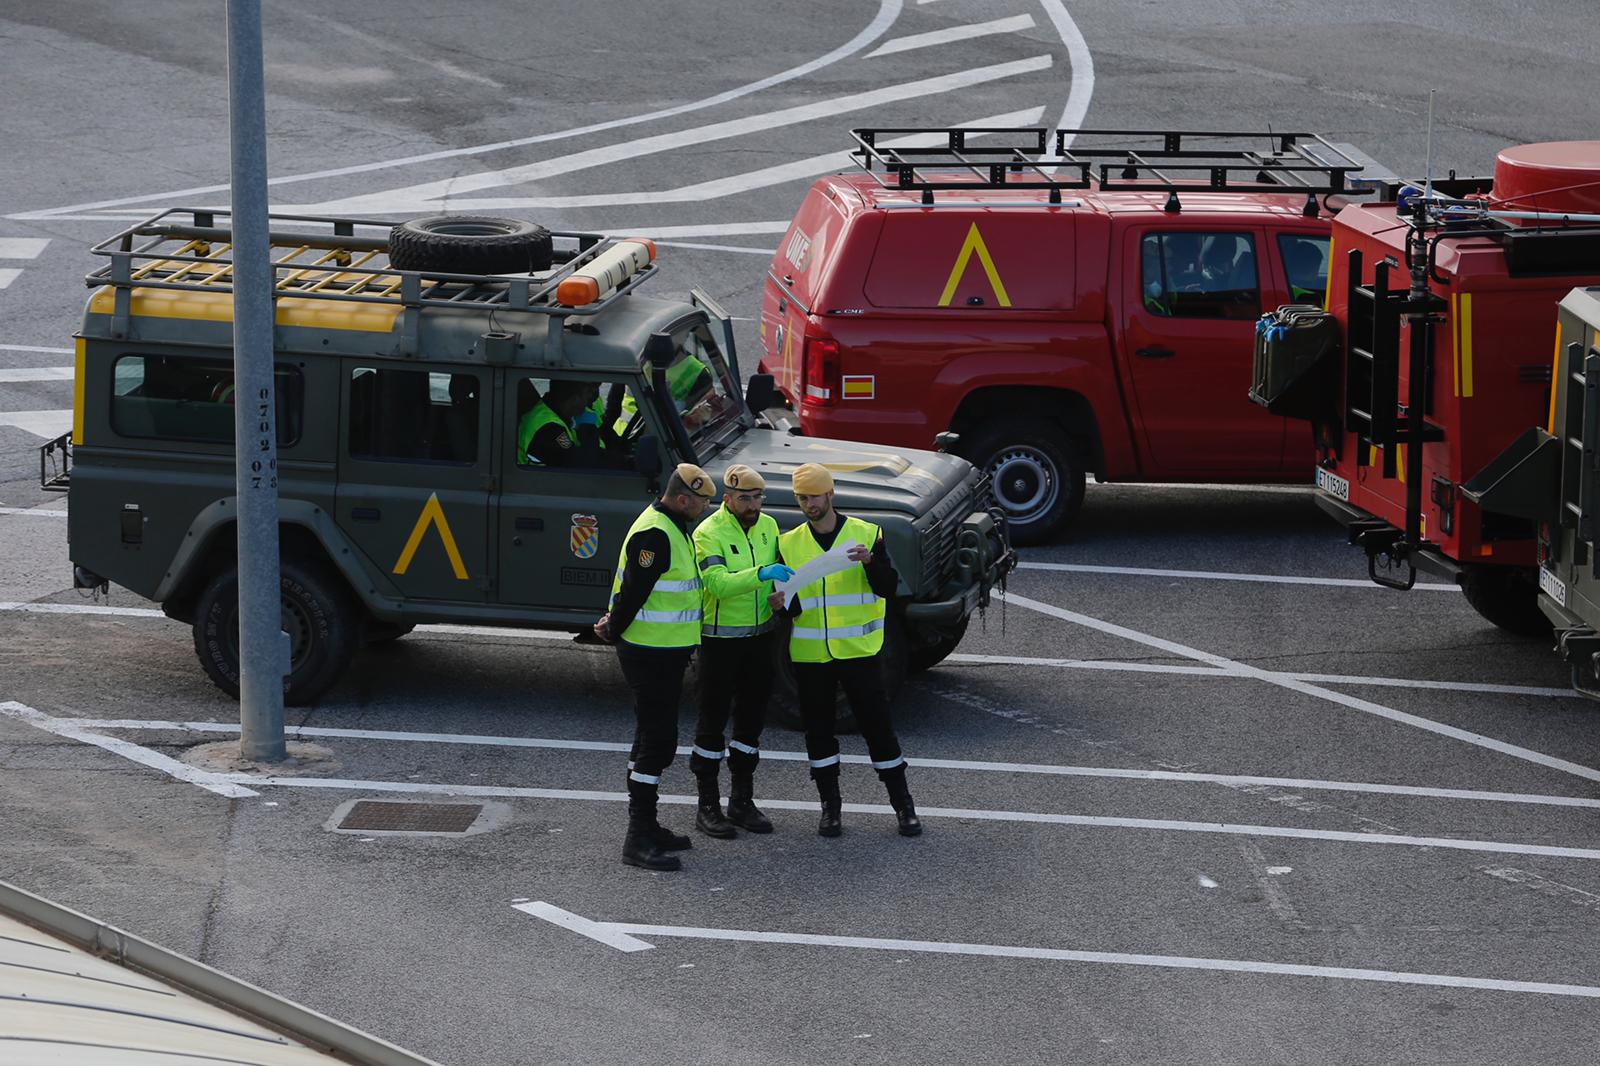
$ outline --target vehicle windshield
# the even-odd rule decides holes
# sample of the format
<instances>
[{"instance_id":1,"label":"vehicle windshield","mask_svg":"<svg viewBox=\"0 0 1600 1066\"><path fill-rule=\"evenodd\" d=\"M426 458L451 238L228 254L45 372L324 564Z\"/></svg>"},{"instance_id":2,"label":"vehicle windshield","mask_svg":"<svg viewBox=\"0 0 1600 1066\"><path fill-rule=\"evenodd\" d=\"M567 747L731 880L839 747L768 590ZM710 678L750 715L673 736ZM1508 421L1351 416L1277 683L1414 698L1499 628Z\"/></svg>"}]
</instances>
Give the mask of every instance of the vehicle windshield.
<instances>
[{"instance_id":1,"label":"vehicle windshield","mask_svg":"<svg viewBox=\"0 0 1600 1066\"><path fill-rule=\"evenodd\" d=\"M697 451L704 455L720 449L741 421L744 407L725 356L709 324L702 321L674 335L677 347L674 363L666 371L669 392Z\"/></svg>"}]
</instances>

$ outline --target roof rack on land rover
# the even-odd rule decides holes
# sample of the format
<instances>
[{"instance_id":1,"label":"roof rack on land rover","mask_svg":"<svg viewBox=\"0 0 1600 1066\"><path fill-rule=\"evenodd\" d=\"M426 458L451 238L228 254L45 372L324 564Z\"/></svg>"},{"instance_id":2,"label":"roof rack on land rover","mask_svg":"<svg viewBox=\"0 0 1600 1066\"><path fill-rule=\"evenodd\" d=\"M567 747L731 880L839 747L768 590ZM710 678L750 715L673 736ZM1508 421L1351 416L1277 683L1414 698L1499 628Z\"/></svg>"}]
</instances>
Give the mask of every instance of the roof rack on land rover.
<instances>
[{"instance_id":1,"label":"roof rack on land rover","mask_svg":"<svg viewBox=\"0 0 1600 1066\"><path fill-rule=\"evenodd\" d=\"M1241 131L1068 130L1041 127L1001 128L895 128L854 128L852 159L886 188L920 191L923 204L933 204L935 192L982 189L1048 189L1050 203L1061 203L1061 190L1157 190L1175 194L1184 191L1327 194L1352 192L1349 179L1365 165L1317 133ZM885 143L887 137L923 140L943 136L945 144ZM928 173L954 169L963 172L959 178ZM1055 158L1048 157L1053 133ZM1096 138L1120 142L1093 144Z\"/></svg>"},{"instance_id":2,"label":"roof rack on land rover","mask_svg":"<svg viewBox=\"0 0 1600 1066\"><path fill-rule=\"evenodd\" d=\"M653 276L657 268L653 259L592 303L573 307L557 301L560 283L616 245L615 239L596 233L552 231L552 265L550 270L524 274L470 274L394 268L388 260L390 221L319 216L269 214L269 241L272 251L274 297L400 305L404 310L401 352L414 352L420 309L429 306L534 312L550 315L550 333L558 347L564 318L597 314ZM114 290L113 332L126 335L133 287L231 293L233 287L232 234L228 211L179 207L163 210L94 246L91 251L112 261L84 278L89 287L110 286ZM284 223L296 223L297 229L277 228Z\"/></svg>"}]
</instances>

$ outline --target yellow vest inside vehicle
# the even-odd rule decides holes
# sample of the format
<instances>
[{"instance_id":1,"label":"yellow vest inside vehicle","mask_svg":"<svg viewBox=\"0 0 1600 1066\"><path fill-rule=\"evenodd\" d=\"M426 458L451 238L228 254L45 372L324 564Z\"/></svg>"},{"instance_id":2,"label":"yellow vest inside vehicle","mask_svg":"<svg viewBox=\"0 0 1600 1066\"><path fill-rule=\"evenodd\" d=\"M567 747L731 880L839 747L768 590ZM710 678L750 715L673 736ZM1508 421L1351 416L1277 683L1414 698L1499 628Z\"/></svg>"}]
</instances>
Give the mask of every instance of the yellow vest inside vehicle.
<instances>
[{"instance_id":1,"label":"yellow vest inside vehicle","mask_svg":"<svg viewBox=\"0 0 1600 1066\"><path fill-rule=\"evenodd\" d=\"M868 657L877 654L883 645L887 602L872 592L864 567L856 566L806 586L799 591L800 614L793 621L790 644L791 659L796 662L815 663ZM781 553L786 564L797 569L824 553L806 523L780 536ZM878 526L850 516L836 534L835 545L853 541L871 549L881 536Z\"/></svg>"},{"instance_id":2,"label":"yellow vest inside vehicle","mask_svg":"<svg viewBox=\"0 0 1600 1066\"><path fill-rule=\"evenodd\" d=\"M671 546L669 568L659 579L633 620L621 635L622 640L637 646L664 648L692 647L700 644L702 617L702 585L698 572L697 556L693 544L670 517L650 506L636 519L624 539L614 578L611 603L614 607L628 560L628 545L635 534L647 529L659 529L665 532Z\"/></svg>"}]
</instances>

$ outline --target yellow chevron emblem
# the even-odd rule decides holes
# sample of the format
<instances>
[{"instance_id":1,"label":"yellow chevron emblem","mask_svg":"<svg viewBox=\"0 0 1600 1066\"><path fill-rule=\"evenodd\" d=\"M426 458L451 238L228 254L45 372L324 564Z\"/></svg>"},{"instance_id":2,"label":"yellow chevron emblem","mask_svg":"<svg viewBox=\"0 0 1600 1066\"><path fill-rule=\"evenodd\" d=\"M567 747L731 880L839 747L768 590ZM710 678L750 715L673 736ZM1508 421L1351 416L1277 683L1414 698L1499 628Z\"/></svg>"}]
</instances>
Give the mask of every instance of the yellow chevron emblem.
<instances>
[{"instance_id":1,"label":"yellow chevron emblem","mask_svg":"<svg viewBox=\"0 0 1600 1066\"><path fill-rule=\"evenodd\" d=\"M392 572L397 575L405 575L429 526L437 529L451 565L455 578L464 581L469 577L436 492L430 495L414 527Z\"/></svg>"},{"instance_id":2,"label":"yellow chevron emblem","mask_svg":"<svg viewBox=\"0 0 1600 1066\"><path fill-rule=\"evenodd\" d=\"M1010 300L976 222L971 225L938 303L939 307L948 307L973 255L976 254L1001 307L1011 307Z\"/></svg>"}]
</instances>

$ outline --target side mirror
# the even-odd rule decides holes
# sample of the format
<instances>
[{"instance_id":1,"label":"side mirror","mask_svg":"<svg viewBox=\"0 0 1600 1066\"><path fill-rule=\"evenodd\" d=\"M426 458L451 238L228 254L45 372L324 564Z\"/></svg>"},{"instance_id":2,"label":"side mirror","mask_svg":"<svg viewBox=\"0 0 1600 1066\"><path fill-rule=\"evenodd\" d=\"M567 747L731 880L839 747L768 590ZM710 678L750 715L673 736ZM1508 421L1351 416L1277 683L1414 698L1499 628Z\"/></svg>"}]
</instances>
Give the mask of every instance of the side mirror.
<instances>
[{"instance_id":1,"label":"side mirror","mask_svg":"<svg viewBox=\"0 0 1600 1066\"><path fill-rule=\"evenodd\" d=\"M634 468L653 482L659 479L662 469L662 464L658 437L648 434L638 438L634 446Z\"/></svg>"},{"instance_id":2,"label":"side mirror","mask_svg":"<svg viewBox=\"0 0 1600 1066\"><path fill-rule=\"evenodd\" d=\"M746 406L753 415L758 416L773 404L776 394L775 379L772 374L759 373L752 376L747 384L745 399Z\"/></svg>"},{"instance_id":3,"label":"side mirror","mask_svg":"<svg viewBox=\"0 0 1600 1066\"><path fill-rule=\"evenodd\" d=\"M658 333L650 336L646 342L644 350L644 355L652 368L665 369L671 366L676 355L677 347L673 339L670 335Z\"/></svg>"}]
</instances>

